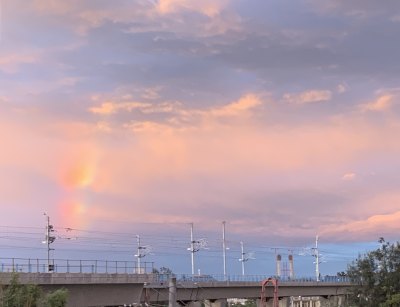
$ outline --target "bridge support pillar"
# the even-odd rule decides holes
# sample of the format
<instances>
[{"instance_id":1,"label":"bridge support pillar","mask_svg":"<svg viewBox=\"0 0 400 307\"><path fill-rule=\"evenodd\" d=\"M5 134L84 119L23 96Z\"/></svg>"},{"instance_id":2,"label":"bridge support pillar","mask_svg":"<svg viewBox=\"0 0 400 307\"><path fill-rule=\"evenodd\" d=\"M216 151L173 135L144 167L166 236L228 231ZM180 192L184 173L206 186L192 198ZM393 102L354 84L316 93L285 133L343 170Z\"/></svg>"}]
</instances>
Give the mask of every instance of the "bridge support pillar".
<instances>
[{"instance_id":1,"label":"bridge support pillar","mask_svg":"<svg viewBox=\"0 0 400 307\"><path fill-rule=\"evenodd\" d=\"M190 302L184 306L188 307L202 307L202 302L200 301L192 301Z\"/></svg>"},{"instance_id":2,"label":"bridge support pillar","mask_svg":"<svg viewBox=\"0 0 400 307\"><path fill-rule=\"evenodd\" d=\"M176 307L177 305L176 300L177 302L177 292L176 281L176 277L171 277L169 281L169 302L168 307Z\"/></svg>"},{"instance_id":3,"label":"bridge support pillar","mask_svg":"<svg viewBox=\"0 0 400 307\"><path fill-rule=\"evenodd\" d=\"M279 307L293 307L290 304L290 299L286 297L284 297L279 299ZM266 307L273 307L273 299L271 298L267 298ZM257 307L262 307L261 300L262 299L257 299L256 302Z\"/></svg>"},{"instance_id":4,"label":"bridge support pillar","mask_svg":"<svg viewBox=\"0 0 400 307\"><path fill-rule=\"evenodd\" d=\"M227 299L219 299L217 300L206 300L204 301L205 307L226 307L228 306Z\"/></svg>"}]
</instances>

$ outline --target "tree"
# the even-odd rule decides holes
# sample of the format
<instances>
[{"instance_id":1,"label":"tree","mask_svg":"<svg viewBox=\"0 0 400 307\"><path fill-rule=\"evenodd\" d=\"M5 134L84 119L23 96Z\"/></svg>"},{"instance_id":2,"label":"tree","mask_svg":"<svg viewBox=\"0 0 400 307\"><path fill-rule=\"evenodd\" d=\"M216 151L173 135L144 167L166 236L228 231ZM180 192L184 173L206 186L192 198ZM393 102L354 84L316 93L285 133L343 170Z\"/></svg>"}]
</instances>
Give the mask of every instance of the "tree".
<instances>
[{"instance_id":1,"label":"tree","mask_svg":"<svg viewBox=\"0 0 400 307\"><path fill-rule=\"evenodd\" d=\"M25 307L38 307L37 303L42 294L40 288L36 285L21 285L18 281L18 275L14 274L10 282L10 285L2 291L2 296L0 306L5 307L14 307L18 306Z\"/></svg>"},{"instance_id":2,"label":"tree","mask_svg":"<svg viewBox=\"0 0 400 307\"><path fill-rule=\"evenodd\" d=\"M248 299L242 302L239 301L234 303L229 303L230 307L256 307L257 305L256 301L253 299Z\"/></svg>"},{"instance_id":3,"label":"tree","mask_svg":"<svg viewBox=\"0 0 400 307\"><path fill-rule=\"evenodd\" d=\"M354 285L350 294L350 300L355 306L366 307L385 307L400 306L400 246L399 242L392 244L384 240L384 238L380 238L378 242L382 245L377 249L359 257L348 267L347 274Z\"/></svg>"},{"instance_id":4,"label":"tree","mask_svg":"<svg viewBox=\"0 0 400 307\"><path fill-rule=\"evenodd\" d=\"M161 267L159 271L160 271L160 274L167 274L169 275L173 273L171 269L167 267Z\"/></svg>"},{"instance_id":5,"label":"tree","mask_svg":"<svg viewBox=\"0 0 400 307\"><path fill-rule=\"evenodd\" d=\"M38 285L30 284L20 284L18 280L18 275L14 274L8 286L3 286L0 293L0 307L62 307L66 306L67 298L68 294L67 290L63 289L59 289L53 292L44 295L42 290Z\"/></svg>"},{"instance_id":6,"label":"tree","mask_svg":"<svg viewBox=\"0 0 400 307\"><path fill-rule=\"evenodd\" d=\"M68 290L66 289L58 289L58 290L48 293L44 299L41 305L41 307L62 307L66 306L68 294Z\"/></svg>"}]
</instances>

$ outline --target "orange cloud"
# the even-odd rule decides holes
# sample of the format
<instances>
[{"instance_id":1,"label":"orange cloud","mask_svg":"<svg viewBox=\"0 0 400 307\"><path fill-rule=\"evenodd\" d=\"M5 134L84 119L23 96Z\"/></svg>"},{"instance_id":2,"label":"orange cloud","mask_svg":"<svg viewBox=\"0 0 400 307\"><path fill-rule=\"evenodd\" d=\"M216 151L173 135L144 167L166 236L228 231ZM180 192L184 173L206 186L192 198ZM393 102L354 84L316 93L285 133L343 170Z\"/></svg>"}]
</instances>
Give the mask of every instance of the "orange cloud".
<instances>
[{"instance_id":1,"label":"orange cloud","mask_svg":"<svg viewBox=\"0 0 400 307\"><path fill-rule=\"evenodd\" d=\"M388 110L392 106L393 100L393 96L388 94L378 97L378 99L372 102L365 104L361 105L361 109L364 111L378 111L376 112Z\"/></svg>"},{"instance_id":2,"label":"orange cloud","mask_svg":"<svg viewBox=\"0 0 400 307\"><path fill-rule=\"evenodd\" d=\"M356 178L356 174L351 172L349 173L347 173L343 175L342 180L350 181L355 179Z\"/></svg>"},{"instance_id":3,"label":"orange cloud","mask_svg":"<svg viewBox=\"0 0 400 307\"><path fill-rule=\"evenodd\" d=\"M164 102L156 104L137 102L105 102L100 105L89 108L88 111L94 114L103 115L108 115L117 113L122 111L126 112L130 112L133 110L140 110L143 114L160 113L170 113L174 116L169 119L169 123L177 123L177 124L190 121L194 122L200 119L208 119L222 117L231 117L246 116L257 107L262 105L261 99L256 95L251 93L242 97L237 101L225 105L220 107L212 107L204 110L198 109L185 109L181 102ZM128 128L135 132L143 132L149 129L153 131L160 130L164 131L169 128L167 124L162 124L146 120L142 121L134 121L124 124L124 127Z\"/></svg>"},{"instance_id":4,"label":"orange cloud","mask_svg":"<svg viewBox=\"0 0 400 307\"><path fill-rule=\"evenodd\" d=\"M233 116L241 114L246 111L251 110L258 106L262 105L262 101L261 100L257 95L251 94L247 94L239 99L238 101L234 102L222 107L212 108L205 112L206 115L219 116Z\"/></svg>"},{"instance_id":5,"label":"orange cloud","mask_svg":"<svg viewBox=\"0 0 400 307\"><path fill-rule=\"evenodd\" d=\"M88 109L91 113L103 115L108 115L116 113L122 110L125 111L130 112L136 109L141 109L151 107L151 104L147 103L137 102L125 102L121 103L109 102L104 102L98 107L92 107Z\"/></svg>"},{"instance_id":6,"label":"orange cloud","mask_svg":"<svg viewBox=\"0 0 400 307\"><path fill-rule=\"evenodd\" d=\"M341 237L343 241L350 240L375 240L379 237L384 236L389 234L391 236L396 233L400 230L400 211L397 211L390 214L373 215L364 220L354 221L341 225L332 226L328 229L323 230L321 234L324 236L331 238L335 237L339 239L339 241Z\"/></svg>"}]
</instances>

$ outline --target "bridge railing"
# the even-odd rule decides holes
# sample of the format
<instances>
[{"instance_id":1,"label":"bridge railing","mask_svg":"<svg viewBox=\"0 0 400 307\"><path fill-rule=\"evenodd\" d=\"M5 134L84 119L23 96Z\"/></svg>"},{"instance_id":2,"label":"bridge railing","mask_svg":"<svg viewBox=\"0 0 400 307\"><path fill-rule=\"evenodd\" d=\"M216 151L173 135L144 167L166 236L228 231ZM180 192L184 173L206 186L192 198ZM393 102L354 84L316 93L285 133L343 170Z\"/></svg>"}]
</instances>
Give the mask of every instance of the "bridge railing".
<instances>
[{"instance_id":1,"label":"bridge railing","mask_svg":"<svg viewBox=\"0 0 400 307\"><path fill-rule=\"evenodd\" d=\"M177 281L182 283L215 282L260 282L270 277L271 275L218 275L213 274L207 275L175 274L157 274L154 281L162 283L168 281L171 276L176 277ZM271 276L273 277L278 279L280 283L295 282L302 282L306 283L310 282L316 282L316 277L299 277L293 278ZM325 276L320 279L319 283L346 283L350 282L349 278L345 276Z\"/></svg>"},{"instance_id":2,"label":"bridge railing","mask_svg":"<svg viewBox=\"0 0 400 307\"><path fill-rule=\"evenodd\" d=\"M141 262L140 269L137 265L137 262L133 261L94 260L82 260L60 259L52 259L50 263L50 271L62 273L95 273L130 274L138 274L151 273L154 268L154 262ZM44 273L49 271L49 268L47 259L15 258L0 258L0 272L15 272L38 273Z\"/></svg>"}]
</instances>

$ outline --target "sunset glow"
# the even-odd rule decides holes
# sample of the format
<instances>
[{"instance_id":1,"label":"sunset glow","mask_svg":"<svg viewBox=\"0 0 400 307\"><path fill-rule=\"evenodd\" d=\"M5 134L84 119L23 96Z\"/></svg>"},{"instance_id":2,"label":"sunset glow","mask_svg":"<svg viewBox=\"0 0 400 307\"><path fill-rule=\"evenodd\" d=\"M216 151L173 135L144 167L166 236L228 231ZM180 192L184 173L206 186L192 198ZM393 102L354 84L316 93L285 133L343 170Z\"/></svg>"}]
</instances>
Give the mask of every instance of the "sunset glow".
<instances>
[{"instance_id":1,"label":"sunset glow","mask_svg":"<svg viewBox=\"0 0 400 307\"><path fill-rule=\"evenodd\" d=\"M360 244L375 242L381 235L390 240L398 239L400 228L400 76L399 72L400 36L400 2L389 0L387 6L372 0L359 1L175 0L95 1L67 0L3 0L0 34L0 187L1 225L43 227L43 212L47 212L55 225L89 231L136 232L126 241L135 245L134 234L188 236L188 223L195 223L198 233L219 238L221 221L227 221L232 241L262 242L264 246L298 246L308 245L319 233L322 244ZM344 267L349 259L340 258L334 265Z\"/></svg>"}]
</instances>

